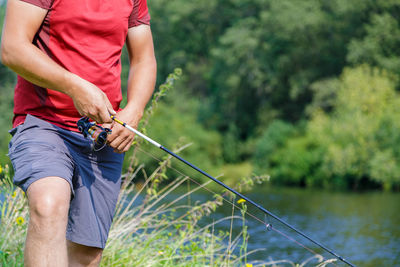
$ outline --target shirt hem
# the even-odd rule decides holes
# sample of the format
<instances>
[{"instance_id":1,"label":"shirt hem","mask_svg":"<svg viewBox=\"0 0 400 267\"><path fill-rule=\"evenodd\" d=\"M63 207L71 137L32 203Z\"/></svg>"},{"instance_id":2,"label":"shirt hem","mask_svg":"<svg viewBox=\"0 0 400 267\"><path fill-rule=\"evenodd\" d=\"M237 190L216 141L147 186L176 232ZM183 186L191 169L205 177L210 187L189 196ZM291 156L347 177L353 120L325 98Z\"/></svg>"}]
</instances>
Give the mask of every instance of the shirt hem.
<instances>
[{"instance_id":1,"label":"shirt hem","mask_svg":"<svg viewBox=\"0 0 400 267\"><path fill-rule=\"evenodd\" d=\"M22 1L33 5L47 10L51 9L51 5L48 6L41 1L33 0L20 0Z\"/></svg>"}]
</instances>

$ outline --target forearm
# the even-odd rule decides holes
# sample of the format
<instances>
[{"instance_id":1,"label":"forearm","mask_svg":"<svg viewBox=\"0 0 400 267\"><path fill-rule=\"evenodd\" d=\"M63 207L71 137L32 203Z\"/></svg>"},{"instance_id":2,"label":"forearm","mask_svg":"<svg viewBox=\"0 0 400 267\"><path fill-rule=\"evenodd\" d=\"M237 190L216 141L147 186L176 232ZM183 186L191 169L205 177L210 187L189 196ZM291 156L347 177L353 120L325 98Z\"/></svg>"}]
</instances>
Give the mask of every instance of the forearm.
<instances>
[{"instance_id":1,"label":"forearm","mask_svg":"<svg viewBox=\"0 0 400 267\"><path fill-rule=\"evenodd\" d=\"M3 40L2 45L2 60L3 64L9 67L19 75L25 79L36 85L65 93L71 96L74 90L78 88L82 79L76 75L64 69L31 43L28 42L16 45L9 44L9 40Z\"/></svg>"},{"instance_id":2,"label":"forearm","mask_svg":"<svg viewBox=\"0 0 400 267\"><path fill-rule=\"evenodd\" d=\"M143 114L145 107L147 103L150 99L154 90L155 83L156 79L156 61L154 57L150 57L147 59L142 61L135 64L131 64L129 75L128 83L127 98L127 104L125 108L131 111L132 115L135 115L141 117Z\"/></svg>"}]
</instances>

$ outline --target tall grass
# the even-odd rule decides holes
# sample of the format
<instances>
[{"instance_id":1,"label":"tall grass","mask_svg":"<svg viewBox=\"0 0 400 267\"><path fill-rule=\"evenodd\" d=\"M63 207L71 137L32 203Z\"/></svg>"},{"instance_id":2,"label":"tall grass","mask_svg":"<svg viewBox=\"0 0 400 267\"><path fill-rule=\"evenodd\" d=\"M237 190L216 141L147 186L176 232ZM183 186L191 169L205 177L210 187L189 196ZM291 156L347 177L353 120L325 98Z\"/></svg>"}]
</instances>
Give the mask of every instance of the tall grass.
<instances>
[{"instance_id":1,"label":"tall grass","mask_svg":"<svg viewBox=\"0 0 400 267\"><path fill-rule=\"evenodd\" d=\"M230 253L238 242L230 247L225 246L226 233L215 233L214 225L220 221L201 227L197 223L202 216L209 214L222 204L221 196L217 196L213 199L205 202L192 205L181 203L184 198L201 188L200 186L194 188L171 201L165 201L168 195L179 186L186 182L188 177L180 176L158 189L157 181L163 174L170 158L166 158L149 177L140 189L132 185L132 181L138 172L128 175L124 175L124 183L117 206L116 213L102 261L101 266L200 266L213 265L222 266L229 262L233 264L241 262L242 258ZM3 198L1 204L0 245L0 260L2 266L23 266L23 251L27 222L29 218L26 198L20 189L14 189L9 174L8 165L2 172L4 178L0 180L0 191ZM219 221L232 219L225 218Z\"/></svg>"},{"instance_id":2,"label":"tall grass","mask_svg":"<svg viewBox=\"0 0 400 267\"><path fill-rule=\"evenodd\" d=\"M28 219L28 211L26 207L27 202L23 192L21 190L14 188L11 181L10 172L8 165L3 166L5 167L0 166L0 199L1 203L0 207L1 211L0 218L0 262L2 266L23 266L23 251Z\"/></svg>"},{"instance_id":3,"label":"tall grass","mask_svg":"<svg viewBox=\"0 0 400 267\"><path fill-rule=\"evenodd\" d=\"M195 186L182 193L176 194L175 190L189 181L190 177L179 175L176 179L165 181L164 175L172 157L166 157L148 177L142 185L136 187L133 181L144 169L140 166L132 173L127 173L123 175L124 180L116 210L116 214L111 228L107 245L104 251L101 266L247 266L309 266L324 266L333 260L325 261L321 256L315 256L300 264L287 260L273 260L247 261L247 256L255 251L247 251L248 234L245 217L247 208L245 203L236 204L232 205L232 215L205 225L200 219L204 216L211 215L214 210L223 203L223 198L229 198L228 193L213 196L211 200L192 203L188 201L188 197L195 192L205 187L207 183ZM29 219L26 198L22 191L13 187L10 178L8 166L1 170L3 178L0 182L0 194L3 198L0 205L1 211L0 236L0 260L1 266L23 266L23 250L27 223ZM236 237L232 233L232 229L228 232L217 231L217 224L228 220L233 226L233 220L242 221L242 230ZM241 216L234 216L234 210L237 206L241 204Z\"/></svg>"},{"instance_id":4,"label":"tall grass","mask_svg":"<svg viewBox=\"0 0 400 267\"><path fill-rule=\"evenodd\" d=\"M236 240L229 248L226 244L227 233L216 231L214 226L221 221L241 218L236 216L229 217L201 227L198 222L203 216L211 214L222 202L221 196L215 196L210 200L200 203L192 204L187 202L187 197L204 186L204 184L190 189L186 192L170 197L174 190L188 182L189 176L179 176L165 183L165 172L171 158L167 157L159 163L157 167L140 188L132 186L132 180L143 170L140 166L135 172L125 178L124 184L117 207L116 216L111 229L102 264L106 266L226 266L228 262L234 264L242 262L243 257L231 254L238 242Z\"/></svg>"}]
</instances>

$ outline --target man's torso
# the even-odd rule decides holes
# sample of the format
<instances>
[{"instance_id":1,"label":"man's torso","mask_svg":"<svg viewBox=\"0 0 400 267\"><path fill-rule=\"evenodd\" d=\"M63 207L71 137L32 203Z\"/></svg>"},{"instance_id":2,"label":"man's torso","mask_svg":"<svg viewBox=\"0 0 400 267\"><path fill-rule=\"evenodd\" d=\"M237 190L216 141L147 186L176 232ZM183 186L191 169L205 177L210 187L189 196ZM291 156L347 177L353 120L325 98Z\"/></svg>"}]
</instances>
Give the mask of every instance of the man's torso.
<instances>
[{"instance_id":1,"label":"man's torso","mask_svg":"<svg viewBox=\"0 0 400 267\"><path fill-rule=\"evenodd\" d=\"M121 70L120 55L127 35L128 27L140 24L148 24L149 18L146 1L139 0L93 0L22 0L49 10L43 23L35 37L33 43L57 63L69 71L94 84L106 93L114 109L118 110L121 99L122 101L120 76ZM13 126L22 124L27 114L33 115L66 129L76 130L76 122L80 116L74 106L72 99L63 93L36 86L18 76L18 81L15 89Z\"/></svg>"}]
</instances>

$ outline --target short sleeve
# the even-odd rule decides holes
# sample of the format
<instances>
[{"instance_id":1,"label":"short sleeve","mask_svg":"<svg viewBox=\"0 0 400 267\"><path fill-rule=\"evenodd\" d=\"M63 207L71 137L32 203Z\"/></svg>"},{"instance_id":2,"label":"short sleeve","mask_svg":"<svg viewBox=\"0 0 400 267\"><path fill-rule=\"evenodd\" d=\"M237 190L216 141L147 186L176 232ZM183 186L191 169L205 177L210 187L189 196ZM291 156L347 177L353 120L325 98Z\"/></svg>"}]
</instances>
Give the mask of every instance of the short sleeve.
<instances>
[{"instance_id":1,"label":"short sleeve","mask_svg":"<svg viewBox=\"0 0 400 267\"><path fill-rule=\"evenodd\" d=\"M150 24L150 17L146 0L132 0L133 2L133 9L131 14L129 18L128 26L129 28L143 24L148 25Z\"/></svg>"},{"instance_id":2,"label":"short sleeve","mask_svg":"<svg viewBox=\"0 0 400 267\"><path fill-rule=\"evenodd\" d=\"M21 1L29 3L47 10L51 8L52 5L54 0L21 0Z\"/></svg>"}]
</instances>

